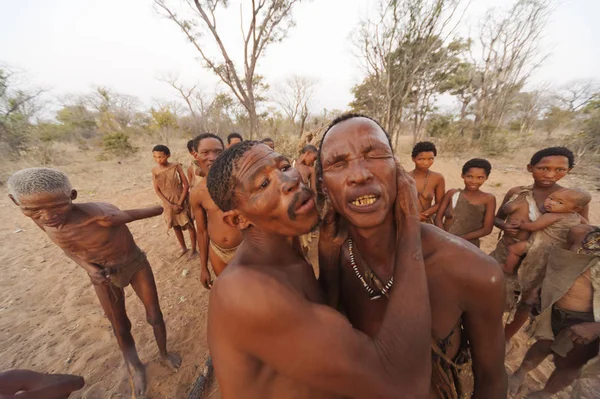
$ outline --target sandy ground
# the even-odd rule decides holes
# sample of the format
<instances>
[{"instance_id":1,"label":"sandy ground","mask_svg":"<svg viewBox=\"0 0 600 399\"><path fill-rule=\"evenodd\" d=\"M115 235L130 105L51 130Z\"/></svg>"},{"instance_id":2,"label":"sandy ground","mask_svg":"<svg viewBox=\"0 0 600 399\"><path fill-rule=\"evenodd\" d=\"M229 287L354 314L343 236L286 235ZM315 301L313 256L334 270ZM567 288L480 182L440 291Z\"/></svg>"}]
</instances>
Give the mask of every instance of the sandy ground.
<instances>
[{"instance_id":1,"label":"sandy ground","mask_svg":"<svg viewBox=\"0 0 600 399\"><path fill-rule=\"evenodd\" d=\"M85 377L86 387L71 397L76 398L129 398L131 391L123 361L107 320L103 314L85 272L68 259L45 235L9 201L4 186L0 191L3 199L0 203L0 216L3 222L0 228L0 262L3 266L0 284L0 370L23 368L46 372L79 374ZM162 217L131 223L130 228L139 246L147 253L155 275L161 304L167 326L169 348L183 356L182 368L175 374L159 364L158 355L151 328L146 322L143 307L130 287L126 288L128 313L133 325L132 330L142 362L148 364L148 398L186 398L208 355L205 335L208 294L199 283L199 260L177 259L178 247L174 234L167 235ZM150 170L153 166L150 152L140 153L128 160L96 162L93 155L69 152L60 168L69 175L74 186L79 192L79 201L107 201L123 208L141 207L160 203L152 190ZM507 190L513 186L529 184L531 180L525 169L526 160L506 162L492 159L494 170L484 189L494 193L500 202ZM447 180L447 188L462 187L459 170L465 159L438 157L433 169L443 173ZM583 187L593 192L591 222L600 223L600 194L591 186L592 179L574 175L564 179L564 185ZM526 380L528 387L539 389L553 368L548 360ZM522 332L517 339L516 347L507 358L507 366L511 371L525 354L527 338ZM489 252L495 245L495 233L483 240L483 250ZM188 163L186 151L175 151L173 159ZM220 398L216 387L212 387L206 396L215 399ZM588 397L600 397L600 384L597 380L591 385L597 394ZM12 170L34 165L11 165ZM410 166L410 159L405 155L406 167ZM560 398L568 398L569 394L560 394ZM185 148L182 140L178 148ZM187 277L181 274L188 269Z\"/></svg>"}]
</instances>

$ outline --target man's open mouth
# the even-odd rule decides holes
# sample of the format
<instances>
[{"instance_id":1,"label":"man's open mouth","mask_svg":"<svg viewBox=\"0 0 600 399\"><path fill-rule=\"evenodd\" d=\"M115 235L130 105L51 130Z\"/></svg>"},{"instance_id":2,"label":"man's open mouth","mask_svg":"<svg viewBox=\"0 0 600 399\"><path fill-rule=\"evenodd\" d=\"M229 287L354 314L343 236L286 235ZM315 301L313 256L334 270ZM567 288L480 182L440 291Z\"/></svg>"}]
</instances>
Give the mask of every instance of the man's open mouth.
<instances>
[{"instance_id":1,"label":"man's open mouth","mask_svg":"<svg viewBox=\"0 0 600 399\"><path fill-rule=\"evenodd\" d=\"M375 203L379 198L379 196L375 194L370 194L368 195L363 195L351 201L351 204L358 207L363 207L371 205Z\"/></svg>"}]
</instances>

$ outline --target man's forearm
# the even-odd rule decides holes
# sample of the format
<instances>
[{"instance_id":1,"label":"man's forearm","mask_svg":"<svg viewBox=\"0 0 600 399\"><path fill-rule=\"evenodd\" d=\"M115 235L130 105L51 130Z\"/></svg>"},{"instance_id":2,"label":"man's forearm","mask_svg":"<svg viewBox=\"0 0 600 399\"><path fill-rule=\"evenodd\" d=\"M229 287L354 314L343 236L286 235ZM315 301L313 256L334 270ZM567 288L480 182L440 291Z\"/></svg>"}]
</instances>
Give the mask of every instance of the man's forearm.
<instances>
[{"instance_id":1,"label":"man's forearm","mask_svg":"<svg viewBox=\"0 0 600 399\"><path fill-rule=\"evenodd\" d=\"M66 252L65 251L65 255L75 262L77 264L83 268L85 269L88 274L93 274L98 272L102 270L103 269L90 263L84 261Z\"/></svg>"},{"instance_id":2,"label":"man's forearm","mask_svg":"<svg viewBox=\"0 0 600 399\"><path fill-rule=\"evenodd\" d=\"M143 219L157 216L163 213L163 208L160 206L155 206L151 207L138 209L125 210L124 212L131 218L126 222L130 222Z\"/></svg>"}]
</instances>

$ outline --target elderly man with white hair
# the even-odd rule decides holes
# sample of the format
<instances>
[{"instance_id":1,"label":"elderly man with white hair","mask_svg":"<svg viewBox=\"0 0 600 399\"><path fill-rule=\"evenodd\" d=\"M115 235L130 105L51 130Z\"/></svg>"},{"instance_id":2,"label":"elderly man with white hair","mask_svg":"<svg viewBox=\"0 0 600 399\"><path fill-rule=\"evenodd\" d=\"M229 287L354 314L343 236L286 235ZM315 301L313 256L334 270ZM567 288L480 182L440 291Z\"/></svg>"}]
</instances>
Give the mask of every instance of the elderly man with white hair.
<instances>
[{"instance_id":1,"label":"elderly man with white hair","mask_svg":"<svg viewBox=\"0 0 600 399\"><path fill-rule=\"evenodd\" d=\"M135 396L140 397L146 392L146 381L144 367L138 356L131 332L131 324L126 313L123 288L130 284L144 305L148 321L152 326L163 363L175 370L181 365L181 358L177 355L166 351L166 329L159 303L157 291L152 271L145 254L136 244L126 224L133 221L160 215L163 210L160 206L123 211L108 203L72 203L77 197L77 191L73 189L67 176L58 170L46 168L30 168L15 173L8 179L9 196L26 217L31 218L66 255L87 271L103 309L111 324L131 376Z\"/></svg>"}]
</instances>

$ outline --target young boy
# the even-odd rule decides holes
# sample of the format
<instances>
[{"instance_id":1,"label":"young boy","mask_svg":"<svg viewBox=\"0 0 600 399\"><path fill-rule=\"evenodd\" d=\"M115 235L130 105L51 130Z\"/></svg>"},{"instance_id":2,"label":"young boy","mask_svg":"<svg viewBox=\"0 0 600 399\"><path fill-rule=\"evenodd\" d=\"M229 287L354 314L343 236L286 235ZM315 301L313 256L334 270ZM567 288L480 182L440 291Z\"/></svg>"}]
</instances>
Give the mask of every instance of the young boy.
<instances>
[{"instance_id":1,"label":"young boy","mask_svg":"<svg viewBox=\"0 0 600 399\"><path fill-rule=\"evenodd\" d=\"M519 230L530 233L538 232L542 232L546 238L539 244L545 246L545 252L548 252L553 245L566 243L566 238L568 233L571 228L582 223L582 217L578 214L591 200L590 194L582 190L576 189L562 189L549 195L545 202L545 207L546 213L542 215L533 222L525 222L520 224ZM534 239L534 235L527 239L508 246L508 252L504 268L505 273L513 274L523 255L525 255L532 246Z\"/></svg>"},{"instance_id":2,"label":"young boy","mask_svg":"<svg viewBox=\"0 0 600 399\"><path fill-rule=\"evenodd\" d=\"M190 165L187 170L187 176L190 190L204 177L198 162L196 158L196 152L194 148L194 143L193 139L187 142L187 148L189 153L192 158Z\"/></svg>"},{"instance_id":3,"label":"young boy","mask_svg":"<svg viewBox=\"0 0 600 399\"><path fill-rule=\"evenodd\" d=\"M458 189L451 189L446 193L438 210L435 220L435 225L480 247L480 238L491 234L494 224L494 216L496 204L496 200L493 194L483 192L479 189L487 180L491 172L492 167L488 160L475 158L468 161L463 165L461 178L462 176L465 186L464 190Z\"/></svg>"},{"instance_id":4,"label":"young boy","mask_svg":"<svg viewBox=\"0 0 600 399\"><path fill-rule=\"evenodd\" d=\"M154 159L158 166L152 169L153 183L155 191L163 203L164 213L164 218L168 229L173 228L178 241L181 247L181 257L188 252L182 230L189 230L192 250L190 254L190 258L197 255L196 246L196 232L190 214L189 207L186 200L188 195L189 184L180 164L170 163L168 160L170 156L170 151L168 147L163 145L157 145L152 150Z\"/></svg>"},{"instance_id":5,"label":"young boy","mask_svg":"<svg viewBox=\"0 0 600 399\"><path fill-rule=\"evenodd\" d=\"M136 244L126 224L133 221L160 215L163 209L159 206L123 211L108 203L94 203L72 204L77 197L77 191L73 190L67 176L58 170L46 168L31 168L17 172L8 179L9 198L20 208L24 215L32 219L67 256L87 271L103 309L111 324L132 379L134 393L139 396L144 394L146 387L144 367L139 358L131 332L131 323L126 315L124 287L130 284L144 305L148 321L152 326L161 357L164 363L174 369L179 367L181 360L178 355L166 351L166 329L159 303L157 291L152 271L144 253Z\"/></svg>"},{"instance_id":6,"label":"young boy","mask_svg":"<svg viewBox=\"0 0 600 399\"><path fill-rule=\"evenodd\" d=\"M236 228L228 225L223 218L223 213L214 202L208 192L205 178L190 192L190 200L191 208L194 214L198 230L198 244L200 255L200 264L201 268L200 279L203 286L209 290L212 285L212 280L208 265L209 258L216 276L218 277L235 255L242 241L241 232ZM194 139L194 145L197 152L197 158L206 176L217 158L224 150L222 138L210 133L200 135Z\"/></svg>"}]
</instances>

